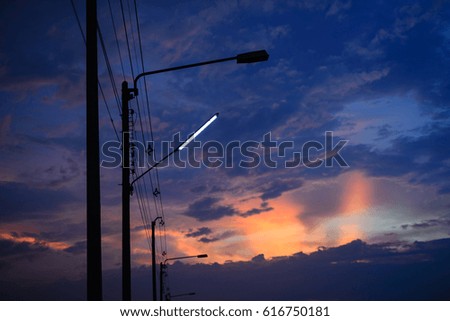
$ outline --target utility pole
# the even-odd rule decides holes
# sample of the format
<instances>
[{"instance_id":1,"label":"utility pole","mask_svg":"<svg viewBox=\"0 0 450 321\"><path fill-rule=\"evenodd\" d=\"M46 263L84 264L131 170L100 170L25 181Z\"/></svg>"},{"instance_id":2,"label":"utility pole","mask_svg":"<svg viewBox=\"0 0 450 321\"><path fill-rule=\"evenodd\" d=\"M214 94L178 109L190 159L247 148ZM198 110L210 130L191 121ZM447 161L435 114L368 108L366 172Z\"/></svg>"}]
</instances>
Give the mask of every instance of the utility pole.
<instances>
[{"instance_id":1,"label":"utility pole","mask_svg":"<svg viewBox=\"0 0 450 321\"><path fill-rule=\"evenodd\" d=\"M157 217L152 221L151 225L152 231L152 240L151 244L152 248L152 278L153 300L157 302L157 293L156 274L156 249L155 242L156 244L155 237L155 226L158 219L162 222L162 217Z\"/></svg>"},{"instance_id":2,"label":"utility pole","mask_svg":"<svg viewBox=\"0 0 450 321\"><path fill-rule=\"evenodd\" d=\"M164 279L164 271L166 266L162 263L164 262L160 262L160 285L159 283L160 289L160 301L164 301L164 296L163 298L164 292L164 283L163 285Z\"/></svg>"},{"instance_id":3,"label":"utility pole","mask_svg":"<svg viewBox=\"0 0 450 321\"><path fill-rule=\"evenodd\" d=\"M101 252L101 209L100 200L99 133L98 96L98 72L97 49L97 5L96 0L86 0L86 161L87 217L87 300L102 300L102 275Z\"/></svg>"},{"instance_id":4,"label":"utility pole","mask_svg":"<svg viewBox=\"0 0 450 321\"><path fill-rule=\"evenodd\" d=\"M142 77L156 74L201 66L235 60L238 64L259 62L268 60L269 56L265 50L259 50L236 55L236 56L197 63L150 71L144 72L137 75L133 80L133 87L129 89L127 81L123 81L122 86L122 133L123 137L122 142L122 290L123 300L131 300L131 260L130 223L130 198L133 184L171 155L176 152L182 149L218 117L218 113L215 114L183 143L158 162L153 165L138 176L130 183L130 149L129 114L129 101L138 95L137 81ZM156 300L156 276L155 241L152 236L152 261L153 269L152 273L153 283L153 299ZM152 223L153 236L156 219Z\"/></svg>"},{"instance_id":5,"label":"utility pole","mask_svg":"<svg viewBox=\"0 0 450 321\"><path fill-rule=\"evenodd\" d=\"M129 177L130 179L130 150L129 115L129 102L132 98L127 82L123 80L122 85L122 299L125 301L131 301L131 256L130 225L130 195L131 191Z\"/></svg>"}]
</instances>

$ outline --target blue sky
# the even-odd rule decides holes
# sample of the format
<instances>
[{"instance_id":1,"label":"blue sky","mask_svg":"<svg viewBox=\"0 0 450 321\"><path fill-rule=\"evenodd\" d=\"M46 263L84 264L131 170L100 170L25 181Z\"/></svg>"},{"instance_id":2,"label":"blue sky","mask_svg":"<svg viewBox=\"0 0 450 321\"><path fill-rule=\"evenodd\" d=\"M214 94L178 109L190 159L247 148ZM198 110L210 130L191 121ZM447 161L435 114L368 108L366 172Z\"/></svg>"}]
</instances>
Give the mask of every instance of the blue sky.
<instances>
[{"instance_id":1,"label":"blue sky","mask_svg":"<svg viewBox=\"0 0 450 321\"><path fill-rule=\"evenodd\" d=\"M262 142L268 132L279 147L282 142L293 142L285 157L276 157L276 149L254 148L255 154L280 160L274 169L261 164L251 169L237 166L244 156L227 159L233 167L177 168L173 163L146 177L147 194L141 184L142 203L132 196L132 220L133 268L150 265L148 242L141 215L149 221L163 212L166 224L158 229L158 259L208 252L206 264L249 261L261 253L268 260L275 257L315 252L319 246L338 247L358 239L371 244L386 244L399 249L413 242L449 238L450 214L450 154L448 146L450 87L450 41L449 6L447 1L193 1L136 1L143 52L140 56L134 1L122 1L133 70L131 66L120 1L109 1L99 0L98 18L116 87L140 72L225 57L263 48L271 54L268 62L240 66L231 62L148 77L140 80L139 108L134 98L130 106L142 117L136 119L136 140L150 141L153 134L156 159L164 153L159 146L179 132L183 139L217 111L221 116L199 137L202 144L213 140L225 146L231 142ZM4 280L27 287L38 279L53 285L63 280L79 281L85 277L85 47L70 0L37 2L17 1L3 5L0 15L1 38L0 43L0 216L1 268ZM101 168L103 265L106 272L120 267L121 209L121 169ZM285 168L284 161L310 141L325 143L326 132L333 132L333 142L347 141L340 154L349 166L341 167L334 159L331 166ZM100 96L100 123L101 143L117 140L111 118L120 137L120 113L103 55L99 45L99 78L112 118ZM83 28L85 26L84 2L73 0ZM150 188L159 174L161 194L154 198ZM190 153L202 161L206 154L190 147ZM319 149L311 158L325 156ZM187 153L183 149L179 156L185 160Z\"/></svg>"}]
</instances>

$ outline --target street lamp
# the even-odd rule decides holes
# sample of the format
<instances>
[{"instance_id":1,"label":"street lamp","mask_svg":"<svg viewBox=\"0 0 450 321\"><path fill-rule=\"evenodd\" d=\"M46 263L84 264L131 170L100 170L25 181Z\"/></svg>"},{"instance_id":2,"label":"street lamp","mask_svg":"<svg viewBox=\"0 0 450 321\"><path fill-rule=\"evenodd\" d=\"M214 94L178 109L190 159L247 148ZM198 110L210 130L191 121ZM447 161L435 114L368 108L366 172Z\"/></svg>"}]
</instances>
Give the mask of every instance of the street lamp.
<instances>
[{"instance_id":1,"label":"street lamp","mask_svg":"<svg viewBox=\"0 0 450 321\"><path fill-rule=\"evenodd\" d=\"M168 267L166 265L167 261L173 260L177 260L195 258L206 258L209 256L206 254L198 254L200 255L186 256L181 257L169 258L165 259L165 261L160 263L160 300L163 301L164 301L164 282L163 278L164 274L164 270Z\"/></svg>"},{"instance_id":2,"label":"street lamp","mask_svg":"<svg viewBox=\"0 0 450 321\"><path fill-rule=\"evenodd\" d=\"M236 55L236 56L180 66L140 73L133 80L133 88L129 88L127 82L123 80L122 87L122 132L123 136L122 147L122 292L123 300L131 300L131 259L130 224L130 194L132 190L132 186L130 183L130 144L129 121L129 101L138 95L137 81L141 78L145 76L184 69L192 68L201 66L235 60L239 64L267 61L269 57L268 53L264 50L259 50ZM191 140L196 138L191 136L186 142L167 156L168 157L173 153L184 148ZM166 158L146 170L144 174L148 172ZM209 120L212 122L218 117L213 117ZM133 183L142 176L134 180Z\"/></svg>"},{"instance_id":3,"label":"street lamp","mask_svg":"<svg viewBox=\"0 0 450 321\"><path fill-rule=\"evenodd\" d=\"M216 113L198 129L192 134L191 134L187 140L182 143L177 147L146 170L138 176L132 181L131 181L130 186L131 192L133 189L133 184L138 180L145 175L154 168L158 166L162 163L173 154L183 149L184 148L196 137L205 129L215 120L218 118L219 113Z\"/></svg>"},{"instance_id":4,"label":"street lamp","mask_svg":"<svg viewBox=\"0 0 450 321\"><path fill-rule=\"evenodd\" d=\"M267 61L269 57L269 55L266 50L257 50L259 51L254 51L236 55L236 56L218 59L197 63L179 66L163 69L145 72L142 73L136 76L134 80L133 87L135 87L130 90L136 95L138 95L137 82L140 78L149 75L185 69L202 66L205 65L218 63L235 60L239 64L250 63L254 63L258 62Z\"/></svg>"},{"instance_id":5,"label":"street lamp","mask_svg":"<svg viewBox=\"0 0 450 321\"><path fill-rule=\"evenodd\" d=\"M130 183L130 189L132 192L134 183L154 168L166 160L171 155L187 146L192 140L196 137L218 117L218 113L216 113L187 139L186 141L181 144L171 152L169 153L160 160L138 176ZM152 269L153 291L153 300L156 300L156 262L155 239L155 228L157 220L160 220L160 224L164 224L162 217L158 217L154 220L153 220L151 225L152 231L151 245L152 247Z\"/></svg>"}]
</instances>

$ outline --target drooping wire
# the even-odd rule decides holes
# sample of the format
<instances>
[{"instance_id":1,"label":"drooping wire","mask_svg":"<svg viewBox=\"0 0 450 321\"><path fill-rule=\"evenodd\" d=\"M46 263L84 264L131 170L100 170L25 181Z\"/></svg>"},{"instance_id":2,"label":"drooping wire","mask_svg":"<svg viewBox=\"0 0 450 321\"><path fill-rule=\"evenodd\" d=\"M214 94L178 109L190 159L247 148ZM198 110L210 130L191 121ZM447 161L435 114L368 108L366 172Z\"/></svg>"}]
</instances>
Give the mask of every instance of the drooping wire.
<instances>
[{"instance_id":1,"label":"drooping wire","mask_svg":"<svg viewBox=\"0 0 450 321\"><path fill-rule=\"evenodd\" d=\"M151 246L150 236L151 220L151 215L149 211L150 207L148 202L149 198L148 195L149 193L144 179L143 182L143 186L137 185L136 188L136 193L138 200L138 204L144 226L147 242L150 250ZM97 29L108 72L118 107L119 113L121 113L120 100L116 85L114 79L112 70L102 33L99 25L97 22ZM113 120L109 106L106 99L105 94L100 82L98 82L99 88L110 118L111 123L118 141L120 141L118 133ZM86 45L86 40L74 2L71 0L71 4L84 42ZM138 113L140 118L141 134L145 142L143 129L139 105L138 107ZM121 60L122 71L124 76L123 64L119 45L118 47L120 60ZM132 74L134 75L133 63L130 55L130 64ZM149 178L153 189L153 183L150 176ZM116 45L118 45L118 40L116 37ZM125 17L124 12L121 17ZM126 30L126 21L124 25ZM127 46L129 42L127 38ZM127 51L130 54L130 50ZM135 57L136 55L136 49L135 51ZM116 30L115 35L117 36ZM109 5L110 1L108 1ZM113 27L115 29L114 24Z\"/></svg>"},{"instance_id":2,"label":"drooping wire","mask_svg":"<svg viewBox=\"0 0 450 321\"><path fill-rule=\"evenodd\" d=\"M123 80L125 80L125 74L123 62L118 38L116 28L114 17L110 0L108 0L109 10L111 18L113 28L118 52L121 65Z\"/></svg>"},{"instance_id":3,"label":"drooping wire","mask_svg":"<svg viewBox=\"0 0 450 321\"><path fill-rule=\"evenodd\" d=\"M143 198L141 189L139 185L137 185L135 190L136 190L137 199L142 221L143 221L145 234L146 235L147 243L150 250L151 248L151 238L149 228L151 226L151 222L149 222L147 213L145 207L143 203Z\"/></svg>"},{"instance_id":4,"label":"drooping wire","mask_svg":"<svg viewBox=\"0 0 450 321\"><path fill-rule=\"evenodd\" d=\"M134 0L135 13L137 28L139 46L141 61L142 70L145 71L144 60L143 56L142 39L140 29L139 17L138 12L136 0ZM149 97L148 92L148 88L146 79L144 76L144 83L147 111L149 128L151 137L151 141L154 142L154 137L152 121L150 109ZM164 223L163 227L164 241L164 250L163 247L163 242L160 242L161 246L161 253L166 252L167 248L167 243L166 228ZM158 198L160 204L161 216L165 222L165 216L161 193L160 193ZM158 167L154 169L157 182L157 187L159 191L161 191L160 184L159 174Z\"/></svg>"},{"instance_id":5,"label":"drooping wire","mask_svg":"<svg viewBox=\"0 0 450 321\"><path fill-rule=\"evenodd\" d=\"M71 2L72 8L76 18L76 20L78 24L79 29L81 33L85 46L86 44L86 38L80 21L75 5L73 1L74 0L71 0Z\"/></svg>"},{"instance_id":6,"label":"drooping wire","mask_svg":"<svg viewBox=\"0 0 450 321\"><path fill-rule=\"evenodd\" d=\"M115 81L114 76L108 56L103 38L103 36L99 25L97 20L97 29L103 53L107 67L108 72L112 86L117 105L118 110L120 115L121 113L121 107L120 98Z\"/></svg>"},{"instance_id":7,"label":"drooping wire","mask_svg":"<svg viewBox=\"0 0 450 321\"><path fill-rule=\"evenodd\" d=\"M118 133L114 124L114 121L111 115L110 109L107 103L105 95L101 85L100 82L98 83L100 91L108 113L112 125L118 142L120 142L120 139Z\"/></svg>"},{"instance_id":8,"label":"drooping wire","mask_svg":"<svg viewBox=\"0 0 450 321\"><path fill-rule=\"evenodd\" d=\"M132 47L136 64L136 70L138 70L139 69L138 64L137 52L136 47L136 43L134 33L135 35L134 29L132 16L130 4L130 0L128 0L127 3L128 13L130 30Z\"/></svg>"},{"instance_id":9,"label":"drooping wire","mask_svg":"<svg viewBox=\"0 0 450 321\"><path fill-rule=\"evenodd\" d=\"M131 69L132 77L134 80L134 71L131 53L129 40L128 35L128 30L126 21L125 16L123 4L123 0L120 0L120 2L122 17L124 28L126 41L129 58L130 67Z\"/></svg>"},{"instance_id":10,"label":"drooping wire","mask_svg":"<svg viewBox=\"0 0 450 321\"><path fill-rule=\"evenodd\" d=\"M147 222L152 220L150 211L145 210L145 204L147 204L147 207L150 208L148 201L149 199L147 186L145 178L141 181L136 182L136 186L139 186L142 184L142 189L138 187L139 191L137 194L140 199L141 209L141 213L143 220L144 227L147 228L151 225ZM124 28L126 35L126 41L131 71L134 80L133 59L131 55L130 42L128 35L128 29L125 17L125 13L123 3L124 2L120 0L121 6L122 19L124 24ZM136 98L136 103L139 121L141 137L145 143L145 136L143 128L141 112L139 101L139 98ZM133 33L131 16L130 11L130 6L128 5L130 21L130 27ZM150 176L148 176L153 191L153 183ZM134 35L132 35L133 44L135 49ZM146 202L142 200L143 197L146 201ZM136 53L136 49L134 52ZM136 54L135 57L136 60Z\"/></svg>"},{"instance_id":11,"label":"drooping wire","mask_svg":"<svg viewBox=\"0 0 450 321\"><path fill-rule=\"evenodd\" d=\"M119 141L120 141L117 129L116 129L112 115L108 104L102 87L100 81L98 81L98 86L109 116L113 129L118 140ZM69 1L71 2L72 8L75 15L78 26L85 45L86 47L86 38L81 24L80 19L73 0Z\"/></svg>"},{"instance_id":12,"label":"drooping wire","mask_svg":"<svg viewBox=\"0 0 450 321\"><path fill-rule=\"evenodd\" d=\"M151 221L149 225L148 222L152 220L150 212L144 209L146 203L143 198L148 202L149 198L146 180L145 177L142 181L136 182L137 193L136 193L140 207L141 215L146 233L147 239L149 234L148 229L151 225ZM121 0L121 6L122 20L124 24L124 28L126 35L126 41L131 71L134 80L134 68L133 59L131 54L130 41L128 34L127 21L126 23L123 1ZM155 194L154 198L154 203L156 212L156 216L160 216L164 218L164 213L162 199L160 194ZM139 118L140 133L144 142L146 142L145 138L144 127L142 121L142 112L141 114L139 95L136 99L137 114ZM141 57L141 62L142 70L144 71L143 57L142 52L142 44L140 36L140 29L138 19L136 21L138 27L139 45ZM165 240L160 242L161 248L161 254L166 253L163 248L163 242L164 244L164 248L167 249L167 241L165 225L162 225ZM157 177L158 187L155 189L153 184L152 175L148 175L147 178L150 182L152 190L160 191L159 176L155 167ZM146 90L147 107L149 112L148 94L148 90L145 82ZM130 27L133 32L131 15L129 13L130 21ZM150 131L153 142L153 129L151 126ZM161 232L161 225L159 225L159 231L160 239L162 234ZM136 3L135 1L135 13L138 18ZM134 35L132 35L133 44L135 45ZM139 66L139 62L136 62L135 66ZM151 123L150 119L147 125L148 127ZM157 197L159 200L159 205L156 199ZM147 202L147 208L150 208ZM128 6L129 12L130 10L130 6ZM140 170L138 168L135 173ZM161 211L161 215L157 214ZM135 54L136 50L134 50Z\"/></svg>"}]
</instances>

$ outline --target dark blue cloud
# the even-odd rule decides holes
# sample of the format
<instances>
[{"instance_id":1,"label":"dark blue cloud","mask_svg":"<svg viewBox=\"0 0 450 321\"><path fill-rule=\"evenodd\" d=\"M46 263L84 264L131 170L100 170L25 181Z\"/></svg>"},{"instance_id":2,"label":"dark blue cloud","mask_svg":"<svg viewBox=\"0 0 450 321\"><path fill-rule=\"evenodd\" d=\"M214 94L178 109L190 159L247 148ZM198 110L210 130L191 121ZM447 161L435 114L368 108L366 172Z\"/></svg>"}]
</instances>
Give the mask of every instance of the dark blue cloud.
<instances>
[{"instance_id":1,"label":"dark blue cloud","mask_svg":"<svg viewBox=\"0 0 450 321\"><path fill-rule=\"evenodd\" d=\"M205 282L195 287L198 294L192 300L445 300L449 298L447 291L449 284L446 277L450 265L449 240L416 243L407 251L402 253L391 250L387 245L369 245L358 240L341 247L322 250L307 256L288 257L270 261L264 260L262 255L252 262L230 263L222 265L197 265L189 268L191 272L186 271L187 266L180 264L171 266L169 270L171 277L172 291L181 291L201 276ZM209 288L208 281L213 279L214 273L221 273L222 277L214 282L214 289Z\"/></svg>"},{"instance_id":2,"label":"dark blue cloud","mask_svg":"<svg viewBox=\"0 0 450 321\"><path fill-rule=\"evenodd\" d=\"M78 254L82 254L86 253L87 245L87 241L85 240L77 242L75 244L63 250L69 253Z\"/></svg>"},{"instance_id":3,"label":"dark blue cloud","mask_svg":"<svg viewBox=\"0 0 450 321\"><path fill-rule=\"evenodd\" d=\"M199 239L199 242L206 243L210 243L215 242L221 239L217 238L213 238L203 237Z\"/></svg>"},{"instance_id":4,"label":"dark blue cloud","mask_svg":"<svg viewBox=\"0 0 450 321\"><path fill-rule=\"evenodd\" d=\"M450 279L447 277L450 266L450 238L426 242L415 242L399 251L393 249L399 244L368 244L360 240L335 248L323 248L309 255L301 254L268 260L261 254L246 262L233 262L222 264L206 264L186 265L178 261L168 267L171 294L195 291L196 295L188 298L197 301L214 300L220 301L233 300L280 300L284 301L329 300L449 300ZM85 278L76 281L58 280L49 284L21 284L20 289L7 280L0 280L0 299L5 300L78 300L85 299ZM151 270L147 267L133 268L133 299L138 300L150 300L151 292ZM120 282L120 269L104 271L104 300L121 300Z\"/></svg>"},{"instance_id":5,"label":"dark blue cloud","mask_svg":"<svg viewBox=\"0 0 450 321\"><path fill-rule=\"evenodd\" d=\"M271 211L274 209L271 207L263 207L261 208L253 208L243 213L242 214L243 217L245 217L260 214L266 212Z\"/></svg>"},{"instance_id":6,"label":"dark blue cloud","mask_svg":"<svg viewBox=\"0 0 450 321\"><path fill-rule=\"evenodd\" d=\"M236 215L244 217L255 215L274 210L266 205L259 208L253 208L244 212L242 212L230 205L220 205L221 199L217 197L208 197L210 196L199 199L189 205L185 215L196 218L200 221L205 221L219 219L225 216L231 216ZM209 228L204 227L185 235L188 237L197 237L203 235L207 235L213 232ZM278 196L283 192L277 191L272 191L270 195L276 195L273 193L280 193ZM288 189L283 188L284 192ZM216 237L214 241L218 240Z\"/></svg>"},{"instance_id":7,"label":"dark blue cloud","mask_svg":"<svg viewBox=\"0 0 450 321\"><path fill-rule=\"evenodd\" d=\"M301 178L296 178L284 179L274 178L259 188L259 191L263 193L260 196L263 201L265 201L276 198L280 196L285 192L298 188L302 186L302 182Z\"/></svg>"},{"instance_id":8,"label":"dark blue cloud","mask_svg":"<svg viewBox=\"0 0 450 321\"><path fill-rule=\"evenodd\" d=\"M195 231L185 234L186 237L197 237L210 234L212 233L212 230L210 228L206 227L202 227L200 228L199 228Z\"/></svg>"},{"instance_id":9,"label":"dark blue cloud","mask_svg":"<svg viewBox=\"0 0 450 321\"><path fill-rule=\"evenodd\" d=\"M4 260L9 257L25 256L30 257L38 255L42 252L51 250L43 243L16 242L12 240L2 239L0 241L0 256L2 260Z\"/></svg>"},{"instance_id":10,"label":"dark blue cloud","mask_svg":"<svg viewBox=\"0 0 450 321\"><path fill-rule=\"evenodd\" d=\"M450 156L450 151L446 147L448 136L450 133L450 127L437 126L429 128L421 137L412 137L402 136L393 140L390 148L382 151L374 149L369 145L355 145L347 147L343 152L345 156L351 163L351 168L358 169L363 169L372 176L400 176L408 174L412 174L410 181L416 184L421 184L434 185L438 186L441 193L447 193L450 186L447 179L450 175L450 169L446 161ZM422 156L426 161L418 161Z\"/></svg>"},{"instance_id":11,"label":"dark blue cloud","mask_svg":"<svg viewBox=\"0 0 450 321\"><path fill-rule=\"evenodd\" d=\"M14 33L5 33L0 42L0 47L3 54L2 58L7 60L8 69L10 76L14 77L13 81L29 79L29 77L42 79L43 76L49 78L60 75L67 66L80 64L83 51L83 41L80 33L77 28L70 4L44 2L37 6L28 6L17 2L5 4L0 16L0 27L4 30L15 30ZM59 13L52 19L35 19L48 15L50 9ZM30 31L34 33L30 38ZM64 63L60 60L64 56Z\"/></svg>"},{"instance_id":12,"label":"dark blue cloud","mask_svg":"<svg viewBox=\"0 0 450 321\"><path fill-rule=\"evenodd\" d=\"M236 234L234 231L225 231L225 232L218 234L213 235L210 237L203 237L197 240L200 242L203 243L210 243L219 241L230 237Z\"/></svg>"},{"instance_id":13,"label":"dark blue cloud","mask_svg":"<svg viewBox=\"0 0 450 321\"><path fill-rule=\"evenodd\" d=\"M0 204L2 204L0 212L3 221L18 221L33 218L38 218L42 219L44 213L48 219L48 217L54 215L66 205L77 200L77 198L67 191L63 190L58 190L35 188L19 183L0 183Z\"/></svg>"},{"instance_id":14,"label":"dark blue cloud","mask_svg":"<svg viewBox=\"0 0 450 321\"><path fill-rule=\"evenodd\" d=\"M441 218L437 219L433 219L425 220L421 222L409 224L405 224L401 225L402 228L406 230L407 229L426 229L436 227L449 227L450 225L450 219L444 218Z\"/></svg>"},{"instance_id":15,"label":"dark blue cloud","mask_svg":"<svg viewBox=\"0 0 450 321\"><path fill-rule=\"evenodd\" d=\"M215 197L204 197L190 204L185 214L186 215L197 219L200 221L205 221L219 219L225 216L230 216L238 214L238 211L231 206L227 205L220 205L219 203L221 200Z\"/></svg>"}]
</instances>

